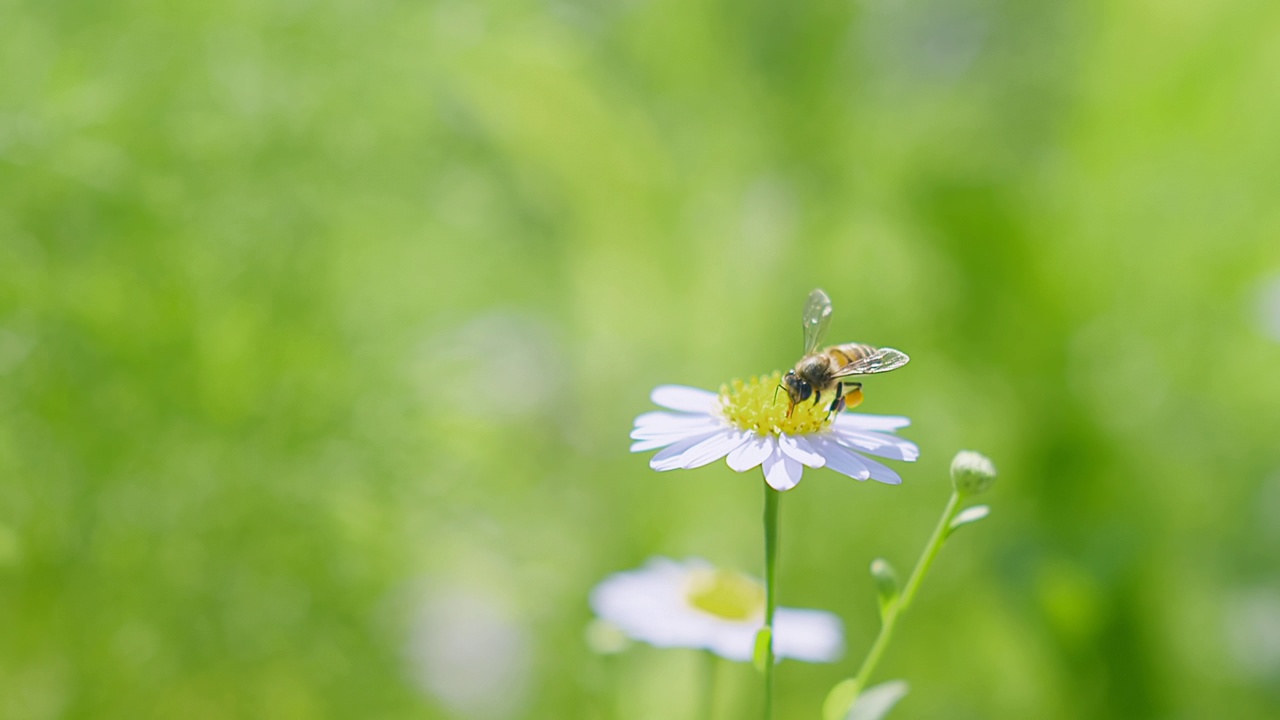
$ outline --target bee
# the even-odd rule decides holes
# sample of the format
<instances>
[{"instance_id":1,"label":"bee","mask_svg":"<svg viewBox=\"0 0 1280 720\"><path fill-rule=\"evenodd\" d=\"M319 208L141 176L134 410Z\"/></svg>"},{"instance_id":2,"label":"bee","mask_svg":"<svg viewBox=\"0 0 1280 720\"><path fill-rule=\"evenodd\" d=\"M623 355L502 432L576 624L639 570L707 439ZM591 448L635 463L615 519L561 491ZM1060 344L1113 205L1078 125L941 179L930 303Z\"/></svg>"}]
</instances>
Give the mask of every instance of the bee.
<instances>
[{"instance_id":1,"label":"bee","mask_svg":"<svg viewBox=\"0 0 1280 720\"><path fill-rule=\"evenodd\" d=\"M816 350L830 322L832 302L822 289L815 289L809 295L803 315L804 355L783 378L780 388L786 391L790 399L789 416L796 404L812 398L816 406L827 393L832 398L828 412L840 412L846 405L846 399L861 392L861 383L843 380L848 377L887 372L906 365L910 358L901 351L891 348L881 348L859 343L847 343Z\"/></svg>"}]
</instances>

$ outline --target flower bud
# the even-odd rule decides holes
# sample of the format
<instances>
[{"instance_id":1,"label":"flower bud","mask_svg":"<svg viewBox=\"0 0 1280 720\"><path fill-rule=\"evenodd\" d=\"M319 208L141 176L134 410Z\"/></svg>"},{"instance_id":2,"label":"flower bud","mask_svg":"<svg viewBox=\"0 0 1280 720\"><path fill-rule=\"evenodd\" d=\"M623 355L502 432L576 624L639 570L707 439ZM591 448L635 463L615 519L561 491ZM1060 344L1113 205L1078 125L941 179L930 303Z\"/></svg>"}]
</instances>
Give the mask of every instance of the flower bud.
<instances>
[{"instance_id":1,"label":"flower bud","mask_svg":"<svg viewBox=\"0 0 1280 720\"><path fill-rule=\"evenodd\" d=\"M987 491L994 484L996 477L996 470L991 460L978 452L965 450L958 453L953 460L950 469L951 476L955 490L962 495L968 496L977 495Z\"/></svg>"},{"instance_id":2,"label":"flower bud","mask_svg":"<svg viewBox=\"0 0 1280 720\"><path fill-rule=\"evenodd\" d=\"M899 583L897 575L891 564L883 558L877 558L870 564L870 571L876 583L880 613L882 620L887 618L889 610L899 597Z\"/></svg>"},{"instance_id":3,"label":"flower bud","mask_svg":"<svg viewBox=\"0 0 1280 720\"><path fill-rule=\"evenodd\" d=\"M899 593L899 581L895 571L888 561L882 558L877 558L871 563L870 571L875 581L880 598L886 602L893 600Z\"/></svg>"}]
</instances>

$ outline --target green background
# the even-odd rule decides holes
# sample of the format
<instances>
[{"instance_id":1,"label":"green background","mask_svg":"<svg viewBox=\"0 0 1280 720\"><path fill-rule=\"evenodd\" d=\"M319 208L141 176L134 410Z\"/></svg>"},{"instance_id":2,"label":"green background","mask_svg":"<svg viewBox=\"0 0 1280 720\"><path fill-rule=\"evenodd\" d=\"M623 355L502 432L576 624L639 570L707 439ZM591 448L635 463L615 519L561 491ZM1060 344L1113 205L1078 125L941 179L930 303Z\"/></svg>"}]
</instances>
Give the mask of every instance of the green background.
<instances>
[{"instance_id":1,"label":"green background","mask_svg":"<svg viewBox=\"0 0 1280 720\"><path fill-rule=\"evenodd\" d=\"M586 648L587 592L602 578L660 553L761 573L760 476L715 466L660 474L627 450L629 427L657 383L707 386L792 365L799 352L799 311L810 288L824 286L836 303L831 339L891 345L912 354L910 367L867 382L865 412L909 415L922 455L896 489L815 470L782 499L781 603L840 613L851 652L839 665L781 665L779 718L815 718L827 688L853 672L877 630L869 561L881 555L908 569L948 495L947 465L957 449L981 449L1001 468L990 518L958 535L941 556L876 675L913 683L893 718L1269 718L1280 710L1280 291L1265 289L1280 276L1280 5L1268 0L1167 2L544 0L421 2L0 2L0 718L698 718L704 658L644 647L601 658ZM720 717L755 717L758 683L745 665L718 667Z\"/></svg>"}]
</instances>

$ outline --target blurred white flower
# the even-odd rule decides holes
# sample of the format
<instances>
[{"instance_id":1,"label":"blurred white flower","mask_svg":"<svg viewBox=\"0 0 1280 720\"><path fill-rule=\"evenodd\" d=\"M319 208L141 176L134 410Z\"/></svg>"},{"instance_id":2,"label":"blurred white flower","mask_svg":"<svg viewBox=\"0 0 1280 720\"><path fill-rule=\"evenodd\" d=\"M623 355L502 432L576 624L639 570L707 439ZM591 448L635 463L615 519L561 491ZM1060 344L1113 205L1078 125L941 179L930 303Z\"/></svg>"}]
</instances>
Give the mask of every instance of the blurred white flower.
<instances>
[{"instance_id":1,"label":"blurred white flower","mask_svg":"<svg viewBox=\"0 0 1280 720\"><path fill-rule=\"evenodd\" d=\"M590 596L590 605L599 618L614 625L631 638L659 647L705 649L730 660L745 662L752 659L756 634L765 622L765 586L757 580L738 573L717 569L702 559L689 559L682 562L664 558L651 558L643 568L611 575L594 588ZM832 662L843 654L843 626L838 617L825 611L779 607L775 610L773 643L775 656L811 662Z\"/></svg>"},{"instance_id":2,"label":"blurred white flower","mask_svg":"<svg viewBox=\"0 0 1280 720\"><path fill-rule=\"evenodd\" d=\"M781 377L777 373L724 387L719 394L683 386L660 386L651 393L652 402L674 412L654 411L637 416L632 434L632 453L662 448L650 461L651 468L661 471L694 468L725 458L730 467L740 473L762 465L766 481L777 491L786 491L799 483L804 467L826 467L858 480L874 479L887 484L902 483L897 472L865 455L913 462L920 454L915 444L888 433L910 424L906 417L827 412L823 406L800 402L788 416L789 401L784 392L779 400L776 389Z\"/></svg>"},{"instance_id":3,"label":"blurred white flower","mask_svg":"<svg viewBox=\"0 0 1280 720\"><path fill-rule=\"evenodd\" d=\"M1261 331L1273 340L1280 342L1280 275L1275 275L1263 281L1258 287L1256 303L1256 315L1258 324Z\"/></svg>"},{"instance_id":4,"label":"blurred white flower","mask_svg":"<svg viewBox=\"0 0 1280 720\"><path fill-rule=\"evenodd\" d=\"M504 718L514 716L526 700L532 667L532 656L527 629L513 618L506 604L493 594L454 586L429 592L413 617L407 651L415 682L425 691L455 713L476 718Z\"/></svg>"},{"instance_id":5,"label":"blurred white flower","mask_svg":"<svg viewBox=\"0 0 1280 720\"><path fill-rule=\"evenodd\" d=\"M1280 678L1280 594L1269 588L1254 588L1235 592L1228 596L1223 615L1227 649L1239 673L1251 679L1269 679Z\"/></svg>"},{"instance_id":6,"label":"blurred white flower","mask_svg":"<svg viewBox=\"0 0 1280 720\"><path fill-rule=\"evenodd\" d=\"M515 310L496 310L472 318L431 338L413 357L414 369L423 395L450 408L451 412L491 421L528 419L551 408L564 387L564 351L557 339L554 327L537 315ZM489 397L494 394L485 389L498 387L494 383L500 383L500 396L489 402L477 402L477 396Z\"/></svg>"},{"instance_id":7,"label":"blurred white flower","mask_svg":"<svg viewBox=\"0 0 1280 720\"><path fill-rule=\"evenodd\" d=\"M35 344L33 339L6 328L0 326L0 376L7 374L20 365L29 355Z\"/></svg>"}]
</instances>

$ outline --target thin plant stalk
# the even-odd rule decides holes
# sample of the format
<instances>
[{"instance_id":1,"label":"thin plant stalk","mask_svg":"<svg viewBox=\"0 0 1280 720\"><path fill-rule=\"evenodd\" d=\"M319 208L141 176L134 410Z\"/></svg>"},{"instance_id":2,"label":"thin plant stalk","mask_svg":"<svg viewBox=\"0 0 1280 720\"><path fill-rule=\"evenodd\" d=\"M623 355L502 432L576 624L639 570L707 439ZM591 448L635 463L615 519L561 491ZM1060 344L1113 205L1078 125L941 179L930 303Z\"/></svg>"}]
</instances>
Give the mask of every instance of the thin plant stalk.
<instances>
[{"instance_id":1,"label":"thin plant stalk","mask_svg":"<svg viewBox=\"0 0 1280 720\"><path fill-rule=\"evenodd\" d=\"M903 590L886 608L880 630L875 641L863 662L855 678L854 686L858 695L864 690L869 679L890 641L898 619L909 606L929 569L948 536L948 527L958 511L962 499L959 492L953 491L940 519L913 570Z\"/></svg>"},{"instance_id":2,"label":"thin plant stalk","mask_svg":"<svg viewBox=\"0 0 1280 720\"><path fill-rule=\"evenodd\" d=\"M715 716L717 688L718 688L719 663L716 655L708 650L701 653L704 657L705 686L701 716L707 720L714 720Z\"/></svg>"},{"instance_id":3,"label":"thin plant stalk","mask_svg":"<svg viewBox=\"0 0 1280 720\"><path fill-rule=\"evenodd\" d=\"M765 686L764 691L764 720L771 720L773 716L774 660L773 642L774 638L773 628L774 616L777 603L777 586L776 573L778 542L778 513L780 493L765 483L764 488L765 495L764 514L766 603L765 626L768 631L763 672Z\"/></svg>"}]
</instances>

